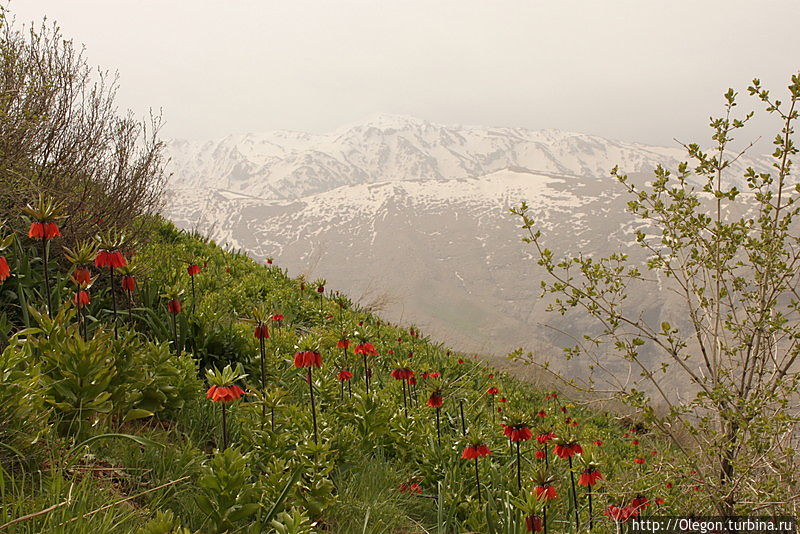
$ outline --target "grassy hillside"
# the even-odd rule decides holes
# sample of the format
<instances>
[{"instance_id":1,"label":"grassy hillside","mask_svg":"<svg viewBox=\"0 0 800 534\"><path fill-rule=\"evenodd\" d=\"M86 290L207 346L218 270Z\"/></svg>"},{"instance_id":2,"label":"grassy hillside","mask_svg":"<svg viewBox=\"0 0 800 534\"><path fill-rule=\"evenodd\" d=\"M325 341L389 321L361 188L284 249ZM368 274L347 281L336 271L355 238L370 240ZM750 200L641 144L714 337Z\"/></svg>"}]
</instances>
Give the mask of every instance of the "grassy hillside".
<instances>
[{"instance_id":1,"label":"grassy hillside","mask_svg":"<svg viewBox=\"0 0 800 534\"><path fill-rule=\"evenodd\" d=\"M704 509L691 493L696 481L644 425L570 403L556 393L539 391L487 366L472 355L454 353L410 327L386 324L322 284L289 278L277 259L271 266L156 221L138 249L121 251L131 262L121 269L91 267L90 302L77 313L73 267L63 260L49 260L54 319L46 313L41 255L38 241L15 235L2 255L8 259L10 275L0 286L2 356L0 360L0 533L71 532L159 533L180 532L370 532L524 532L537 529L546 515L549 532L585 531L610 532L628 515ZM239 386L245 394L227 402L214 402L206 396L211 385L221 388ZM123 290L122 275L136 278L134 291ZM322 366L299 367L307 352ZM594 469L603 475L594 485L582 485ZM262 321L268 328L269 338L253 335ZM352 380L340 381L341 371L352 372ZM223 447L223 408L228 447ZM368 394L364 361L371 371ZM57 237L48 241L51 250L59 246Z\"/></svg>"}]
</instances>

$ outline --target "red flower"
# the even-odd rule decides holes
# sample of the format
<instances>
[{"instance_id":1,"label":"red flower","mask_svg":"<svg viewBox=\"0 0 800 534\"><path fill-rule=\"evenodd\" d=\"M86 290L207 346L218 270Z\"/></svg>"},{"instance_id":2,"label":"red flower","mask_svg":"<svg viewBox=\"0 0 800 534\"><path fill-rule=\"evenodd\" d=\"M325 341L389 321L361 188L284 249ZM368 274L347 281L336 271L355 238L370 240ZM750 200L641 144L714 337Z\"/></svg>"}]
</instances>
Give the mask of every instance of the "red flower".
<instances>
[{"instance_id":1,"label":"red flower","mask_svg":"<svg viewBox=\"0 0 800 534\"><path fill-rule=\"evenodd\" d=\"M271 320L274 321L283 321L284 319L284 315L280 314L274 314L276 315L272 315Z\"/></svg>"},{"instance_id":2,"label":"red flower","mask_svg":"<svg viewBox=\"0 0 800 534\"><path fill-rule=\"evenodd\" d=\"M80 267L75 269L72 275L72 279L75 284L80 286L83 285L87 285L91 283L91 273L88 269Z\"/></svg>"},{"instance_id":3,"label":"red flower","mask_svg":"<svg viewBox=\"0 0 800 534\"><path fill-rule=\"evenodd\" d=\"M639 440L634 439L634 440L631 441L631 445L635 446L639 445Z\"/></svg>"},{"instance_id":4,"label":"red flower","mask_svg":"<svg viewBox=\"0 0 800 534\"><path fill-rule=\"evenodd\" d=\"M541 449L537 449L534 454L536 459L542 460L546 458L546 453L545 451Z\"/></svg>"},{"instance_id":5,"label":"red flower","mask_svg":"<svg viewBox=\"0 0 800 534\"><path fill-rule=\"evenodd\" d=\"M498 401L502 403L506 403L507 401L508 400L504 397L501 397Z\"/></svg>"},{"instance_id":6,"label":"red flower","mask_svg":"<svg viewBox=\"0 0 800 534\"><path fill-rule=\"evenodd\" d=\"M593 443L593 445L600 447L601 446L605 443L604 442L600 440L595 440Z\"/></svg>"},{"instance_id":7,"label":"red flower","mask_svg":"<svg viewBox=\"0 0 800 534\"><path fill-rule=\"evenodd\" d=\"M77 307L82 307L87 306L90 302L90 296L88 292L83 290L80 290L74 294L73 301Z\"/></svg>"},{"instance_id":8,"label":"red flower","mask_svg":"<svg viewBox=\"0 0 800 534\"><path fill-rule=\"evenodd\" d=\"M345 349L346 351L349 347L349 340L347 339L342 339L337 342L337 348Z\"/></svg>"},{"instance_id":9,"label":"red flower","mask_svg":"<svg viewBox=\"0 0 800 534\"><path fill-rule=\"evenodd\" d=\"M121 279L121 285L124 290L131 293L135 290L136 284L136 280L133 276L127 275Z\"/></svg>"},{"instance_id":10,"label":"red flower","mask_svg":"<svg viewBox=\"0 0 800 534\"><path fill-rule=\"evenodd\" d=\"M666 489L671 489L673 486L674 485L670 482L668 482L664 484Z\"/></svg>"},{"instance_id":11,"label":"red flower","mask_svg":"<svg viewBox=\"0 0 800 534\"><path fill-rule=\"evenodd\" d=\"M173 314L177 314L181 313L182 309L181 302L177 299L172 299L167 302L167 309L169 313Z\"/></svg>"},{"instance_id":12,"label":"red flower","mask_svg":"<svg viewBox=\"0 0 800 534\"><path fill-rule=\"evenodd\" d=\"M267 325L265 324L260 324L255 327L254 332L254 337L258 339L267 339L270 337Z\"/></svg>"},{"instance_id":13,"label":"red flower","mask_svg":"<svg viewBox=\"0 0 800 534\"><path fill-rule=\"evenodd\" d=\"M389 374L397 380L407 380L415 375L414 374L413 371L407 368L398 368L400 369L395 369Z\"/></svg>"},{"instance_id":14,"label":"red flower","mask_svg":"<svg viewBox=\"0 0 800 534\"><path fill-rule=\"evenodd\" d=\"M423 379L434 378L439 378L442 374L438 372L423 372L421 376Z\"/></svg>"},{"instance_id":15,"label":"red flower","mask_svg":"<svg viewBox=\"0 0 800 534\"><path fill-rule=\"evenodd\" d=\"M537 414L538 417L543 418L547 417L547 413L543 410L540 410Z\"/></svg>"},{"instance_id":16,"label":"red flower","mask_svg":"<svg viewBox=\"0 0 800 534\"><path fill-rule=\"evenodd\" d=\"M271 265L273 264L273 260L270 258L269 257L266 261L267 264Z\"/></svg>"},{"instance_id":17,"label":"red flower","mask_svg":"<svg viewBox=\"0 0 800 534\"><path fill-rule=\"evenodd\" d=\"M338 381L342 382L351 380L354 376L353 373L347 370L342 370L337 374Z\"/></svg>"},{"instance_id":18,"label":"red flower","mask_svg":"<svg viewBox=\"0 0 800 534\"><path fill-rule=\"evenodd\" d=\"M127 261L122 252L116 251L100 250L95 259L95 267L102 268L109 267L113 269L123 267L127 265Z\"/></svg>"},{"instance_id":19,"label":"red flower","mask_svg":"<svg viewBox=\"0 0 800 534\"><path fill-rule=\"evenodd\" d=\"M634 509L638 511L649 506L650 505L649 501L646 496L638 495L632 499L630 506Z\"/></svg>"},{"instance_id":20,"label":"red flower","mask_svg":"<svg viewBox=\"0 0 800 534\"><path fill-rule=\"evenodd\" d=\"M297 368L304 368L311 367L322 368L322 358L320 352L310 351L306 351L304 352L297 352L294 356L294 366Z\"/></svg>"},{"instance_id":21,"label":"red flower","mask_svg":"<svg viewBox=\"0 0 800 534\"><path fill-rule=\"evenodd\" d=\"M567 459L577 454L582 454L583 450L581 446L577 443L559 444L561 443L555 445L554 449L554 453L558 456L563 459Z\"/></svg>"},{"instance_id":22,"label":"red flower","mask_svg":"<svg viewBox=\"0 0 800 534\"><path fill-rule=\"evenodd\" d=\"M610 504L603 513L611 518L614 522L625 522L632 517L637 517L639 514L638 510L628 506L622 507Z\"/></svg>"},{"instance_id":23,"label":"red flower","mask_svg":"<svg viewBox=\"0 0 800 534\"><path fill-rule=\"evenodd\" d=\"M199 265L195 264L192 264L187 267L187 271L190 276L194 276L200 273L201 269Z\"/></svg>"},{"instance_id":24,"label":"red flower","mask_svg":"<svg viewBox=\"0 0 800 534\"><path fill-rule=\"evenodd\" d=\"M538 485L533 488L536 494L537 500L542 500L546 501L553 500L557 498L557 493L555 487L549 484L545 485Z\"/></svg>"},{"instance_id":25,"label":"red flower","mask_svg":"<svg viewBox=\"0 0 800 534\"><path fill-rule=\"evenodd\" d=\"M324 290L325 292L324 286L319 286L316 291L319 293L324 293Z\"/></svg>"},{"instance_id":26,"label":"red flower","mask_svg":"<svg viewBox=\"0 0 800 534\"><path fill-rule=\"evenodd\" d=\"M659 497L654 500L655 504L659 506L664 505L666 501L665 500L664 498Z\"/></svg>"},{"instance_id":27,"label":"red flower","mask_svg":"<svg viewBox=\"0 0 800 534\"><path fill-rule=\"evenodd\" d=\"M443 404L443 396L439 393L434 392L429 398L427 402L427 406L435 408L441 407Z\"/></svg>"},{"instance_id":28,"label":"red flower","mask_svg":"<svg viewBox=\"0 0 800 534\"><path fill-rule=\"evenodd\" d=\"M411 385L416 385L417 383L416 377L412 376L409 378L408 379L408 384Z\"/></svg>"},{"instance_id":29,"label":"red flower","mask_svg":"<svg viewBox=\"0 0 800 534\"><path fill-rule=\"evenodd\" d=\"M356 346L354 353L359 354L370 356L377 356L378 352L372 343L366 342L368 343L362 343Z\"/></svg>"},{"instance_id":30,"label":"red flower","mask_svg":"<svg viewBox=\"0 0 800 534\"><path fill-rule=\"evenodd\" d=\"M62 235L57 225L51 222L35 222L31 224L29 231L28 236L32 238L49 239L56 237L60 237Z\"/></svg>"},{"instance_id":31,"label":"red flower","mask_svg":"<svg viewBox=\"0 0 800 534\"><path fill-rule=\"evenodd\" d=\"M496 387L491 387L487 389L486 393L493 396L498 394L499 393L499 389Z\"/></svg>"},{"instance_id":32,"label":"red flower","mask_svg":"<svg viewBox=\"0 0 800 534\"><path fill-rule=\"evenodd\" d=\"M399 491L404 492L415 493L422 494L422 488L418 483L414 482L412 483L403 483L398 486Z\"/></svg>"},{"instance_id":33,"label":"red flower","mask_svg":"<svg viewBox=\"0 0 800 534\"><path fill-rule=\"evenodd\" d=\"M603 478L602 473L598 470L591 468L584 469L579 478L578 484L584 486L591 486L596 485L597 481Z\"/></svg>"},{"instance_id":34,"label":"red flower","mask_svg":"<svg viewBox=\"0 0 800 534\"><path fill-rule=\"evenodd\" d=\"M229 386L220 386L212 385L207 391L206 397L210 399L214 402L228 402L240 398L245 392L236 384Z\"/></svg>"},{"instance_id":35,"label":"red flower","mask_svg":"<svg viewBox=\"0 0 800 534\"><path fill-rule=\"evenodd\" d=\"M493 379L494 378L494 374L489 374L488 377L489 379Z\"/></svg>"},{"instance_id":36,"label":"red flower","mask_svg":"<svg viewBox=\"0 0 800 534\"><path fill-rule=\"evenodd\" d=\"M633 461L637 464L641 465L646 463L646 460L643 458L636 457Z\"/></svg>"},{"instance_id":37,"label":"red flower","mask_svg":"<svg viewBox=\"0 0 800 534\"><path fill-rule=\"evenodd\" d=\"M11 272L9 266L5 257L0 255L0 283L1 283L10 277Z\"/></svg>"},{"instance_id":38,"label":"red flower","mask_svg":"<svg viewBox=\"0 0 800 534\"><path fill-rule=\"evenodd\" d=\"M464 360L459 358L458 360L458 364L463 364L464 362Z\"/></svg>"},{"instance_id":39,"label":"red flower","mask_svg":"<svg viewBox=\"0 0 800 534\"><path fill-rule=\"evenodd\" d=\"M536 437L537 441L541 444L545 444L552 440L556 438L556 434L554 432L550 431L551 432L545 432L539 433Z\"/></svg>"},{"instance_id":40,"label":"red flower","mask_svg":"<svg viewBox=\"0 0 800 534\"><path fill-rule=\"evenodd\" d=\"M462 459L473 459L480 458L488 456L492 454L488 447L484 444L479 444L477 445L470 445L465 448L462 453Z\"/></svg>"},{"instance_id":41,"label":"red flower","mask_svg":"<svg viewBox=\"0 0 800 534\"><path fill-rule=\"evenodd\" d=\"M513 442L517 442L530 440L532 437L532 433L529 427L523 424L524 425L505 426L504 430L504 434Z\"/></svg>"},{"instance_id":42,"label":"red flower","mask_svg":"<svg viewBox=\"0 0 800 534\"><path fill-rule=\"evenodd\" d=\"M529 515L525 517L526 528L527 532L532 532L537 533L543 531L543 520L541 516L537 515Z\"/></svg>"}]
</instances>

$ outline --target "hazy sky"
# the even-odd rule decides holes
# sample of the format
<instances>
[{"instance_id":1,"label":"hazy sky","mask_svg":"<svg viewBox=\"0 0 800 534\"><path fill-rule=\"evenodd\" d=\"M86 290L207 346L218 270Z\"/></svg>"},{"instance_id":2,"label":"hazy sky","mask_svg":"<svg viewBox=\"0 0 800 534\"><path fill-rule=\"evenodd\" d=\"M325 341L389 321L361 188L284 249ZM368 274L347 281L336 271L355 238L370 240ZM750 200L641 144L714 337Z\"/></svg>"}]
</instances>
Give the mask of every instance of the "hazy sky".
<instances>
[{"instance_id":1,"label":"hazy sky","mask_svg":"<svg viewBox=\"0 0 800 534\"><path fill-rule=\"evenodd\" d=\"M668 145L674 137L687 141L707 138L707 116L718 111L722 92L729 86L743 90L756 75L777 91L783 89L791 73L800 70L800 0L680 0L662 1L636 0L278 0L11 0L10 7L20 23L48 17L59 22L65 34L85 44L90 62L119 71L121 78L120 104L142 114L150 107L163 108L167 136L199 138L276 129L327 131L377 112L411 115L442 123L553 128Z\"/></svg>"}]
</instances>

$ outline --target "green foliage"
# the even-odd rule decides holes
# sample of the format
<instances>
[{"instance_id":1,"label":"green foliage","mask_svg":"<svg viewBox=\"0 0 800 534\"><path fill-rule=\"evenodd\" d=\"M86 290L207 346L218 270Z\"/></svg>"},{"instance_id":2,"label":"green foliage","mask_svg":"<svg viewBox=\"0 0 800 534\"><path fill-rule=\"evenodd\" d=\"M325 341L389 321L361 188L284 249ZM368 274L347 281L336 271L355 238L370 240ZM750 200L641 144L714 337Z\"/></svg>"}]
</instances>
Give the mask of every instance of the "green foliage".
<instances>
[{"instance_id":1,"label":"green foliage","mask_svg":"<svg viewBox=\"0 0 800 534\"><path fill-rule=\"evenodd\" d=\"M235 530L238 525L244 524L255 517L260 508L261 493L259 484L255 483L252 473L248 465L248 457L235 448L229 448L216 455L197 482L202 491L196 498L197 504L214 528L214 532L226 532Z\"/></svg>"}]
</instances>

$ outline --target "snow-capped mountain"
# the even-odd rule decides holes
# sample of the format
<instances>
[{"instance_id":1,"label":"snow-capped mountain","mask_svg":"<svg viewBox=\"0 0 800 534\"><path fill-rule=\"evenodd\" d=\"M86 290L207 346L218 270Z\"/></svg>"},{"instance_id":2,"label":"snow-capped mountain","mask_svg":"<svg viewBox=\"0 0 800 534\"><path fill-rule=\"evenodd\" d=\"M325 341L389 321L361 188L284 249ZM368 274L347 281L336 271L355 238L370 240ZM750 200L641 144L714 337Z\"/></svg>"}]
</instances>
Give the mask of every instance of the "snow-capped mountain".
<instances>
[{"instance_id":1,"label":"snow-capped mountain","mask_svg":"<svg viewBox=\"0 0 800 534\"><path fill-rule=\"evenodd\" d=\"M235 136L208 142L171 141L169 148L174 171L166 214L180 226L196 229L229 246L244 249L257 258L273 257L291 273L326 278L331 289L340 289L366 304L379 303L389 321L413 320L426 331L465 350L500 355L520 346L550 351L563 340L555 340L543 322L573 330L581 327L580 319L551 317L538 297L541 273L520 237L519 223L507 210L527 200L552 249L592 254L632 248L633 222L624 210L627 196L608 172L616 165L641 182L660 163L674 168L684 153L680 148L655 147L560 131L444 126L412 118L382 115L323 135L283 131ZM642 294L640 301L649 314L667 319L670 311L662 304ZM738 164L765 168L763 161L741 159Z\"/></svg>"}]
</instances>

